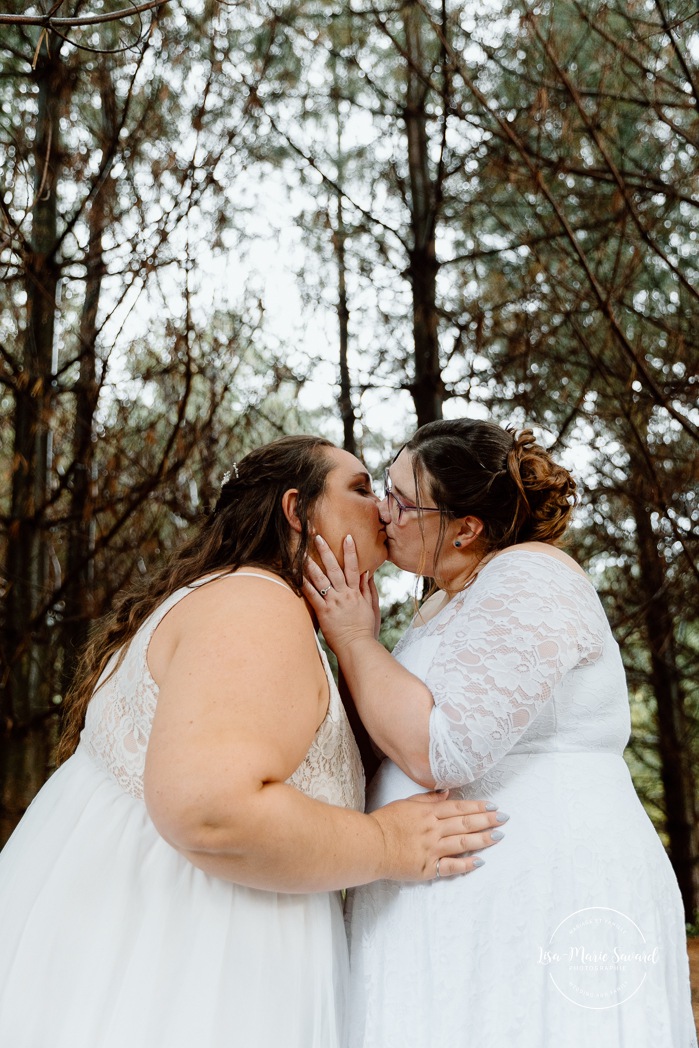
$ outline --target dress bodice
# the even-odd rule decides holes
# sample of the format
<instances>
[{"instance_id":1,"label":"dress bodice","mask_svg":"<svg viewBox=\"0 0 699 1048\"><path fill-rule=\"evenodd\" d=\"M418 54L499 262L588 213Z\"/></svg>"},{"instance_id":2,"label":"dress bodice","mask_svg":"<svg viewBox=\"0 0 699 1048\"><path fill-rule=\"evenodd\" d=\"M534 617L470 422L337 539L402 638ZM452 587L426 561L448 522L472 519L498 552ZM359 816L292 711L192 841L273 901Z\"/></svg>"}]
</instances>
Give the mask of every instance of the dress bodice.
<instances>
[{"instance_id":1,"label":"dress bodice","mask_svg":"<svg viewBox=\"0 0 699 1048\"><path fill-rule=\"evenodd\" d=\"M211 576L176 591L163 601L141 626L130 642L115 670L116 655L107 667L90 701L79 746L109 772L124 791L139 799L143 798L143 780L147 748L158 698L159 689L150 672L147 660L148 647L155 629L169 611L195 588L209 580ZM325 653L318 643L319 652L328 681L329 701L326 716L318 729L305 758L287 782L314 799L339 806L364 810L364 777L359 753ZM254 575L274 584L286 585L280 581L250 571L237 574ZM231 574L227 578L234 580L237 575Z\"/></svg>"},{"instance_id":2,"label":"dress bodice","mask_svg":"<svg viewBox=\"0 0 699 1048\"><path fill-rule=\"evenodd\" d=\"M513 549L487 563L471 587L456 596L429 621L408 629L394 651L397 660L427 684L436 702L430 718L430 763L438 786L453 788L480 778L508 754L551 752L605 752L621 755L631 730L623 664L596 591L585 577L547 553Z\"/></svg>"}]
</instances>

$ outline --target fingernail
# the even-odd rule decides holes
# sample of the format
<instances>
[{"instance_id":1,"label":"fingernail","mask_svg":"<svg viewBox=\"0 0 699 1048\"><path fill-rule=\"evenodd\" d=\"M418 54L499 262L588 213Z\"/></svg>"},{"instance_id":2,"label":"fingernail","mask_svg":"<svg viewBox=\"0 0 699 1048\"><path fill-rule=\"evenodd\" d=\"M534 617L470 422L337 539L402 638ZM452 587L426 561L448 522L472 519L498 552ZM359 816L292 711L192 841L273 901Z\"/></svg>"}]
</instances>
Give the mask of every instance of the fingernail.
<instances>
[{"instance_id":1,"label":"fingernail","mask_svg":"<svg viewBox=\"0 0 699 1048\"><path fill-rule=\"evenodd\" d=\"M315 538L315 541L318 546L323 546L327 544L321 535L317 535Z\"/></svg>"},{"instance_id":2,"label":"fingernail","mask_svg":"<svg viewBox=\"0 0 699 1048\"><path fill-rule=\"evenodd\" d=\"M492 841L499 841L504 838L504 833L498 830L493 830L490 835Z\"/></svg>"},{"instance_id":3,"label":"fingernail","mask_svg":"<svg viewBox=\"0 0 699 1048\"><path fill-rule=\"evenodd\" d=\"M349 545L353 544L354 540L351 534L348 534L345 538L345 543Z\"/></svg>"},{"instance_id":4,"label":"fingernail","mask_svg":"<svg viewBox=\"0 0 699 1048\"><path fill-rule=\"evenodd\" d=\"M496 804L492 802L488 802L485 806L486 810L491 812L497 810L497 806Z\"/></svg>"},{"instance_id":5,"label":"fingernail","mask_svg":"<svg viewBox=\"0 0 699 1048\"><path fill-rule=\"evenodd\" d=\"M473 859L473 866L476 867L480 867L484 865L485 864L485 860L479 857L477 857Z\"/></svg>"},{"instance_id":6,"label":"fingernail","mask_svg":"<svg viewBox=\"0 0 699 1048\"><path fill-rule=\"evenodd\" d=\"M509 820L510 816L503 812L499 812L496 817L496 821L499 823L504 823Z\"/></svg>"}]
</instances>

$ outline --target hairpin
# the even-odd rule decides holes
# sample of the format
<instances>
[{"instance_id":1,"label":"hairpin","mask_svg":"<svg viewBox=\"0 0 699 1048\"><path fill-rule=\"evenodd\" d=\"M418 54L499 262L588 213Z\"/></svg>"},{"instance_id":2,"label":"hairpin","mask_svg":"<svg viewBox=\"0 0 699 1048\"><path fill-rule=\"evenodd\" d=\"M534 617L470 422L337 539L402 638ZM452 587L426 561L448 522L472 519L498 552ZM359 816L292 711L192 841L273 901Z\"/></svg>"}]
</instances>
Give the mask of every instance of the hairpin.
<instances>
[{"instance_id":1,"label":"hairpin","mask_svg":"<svg viewBox=\"0 0 699 1048\"><path fill-rule=\"evenodd\" d=\"M221 488L225 487L231 479L232 474L230 470L226 470L223 475L221 484ZM239 472L237 463L234 462L232 465L232 469L236 480L240 479L239 478Z\"/></svg>"}]
</instances>

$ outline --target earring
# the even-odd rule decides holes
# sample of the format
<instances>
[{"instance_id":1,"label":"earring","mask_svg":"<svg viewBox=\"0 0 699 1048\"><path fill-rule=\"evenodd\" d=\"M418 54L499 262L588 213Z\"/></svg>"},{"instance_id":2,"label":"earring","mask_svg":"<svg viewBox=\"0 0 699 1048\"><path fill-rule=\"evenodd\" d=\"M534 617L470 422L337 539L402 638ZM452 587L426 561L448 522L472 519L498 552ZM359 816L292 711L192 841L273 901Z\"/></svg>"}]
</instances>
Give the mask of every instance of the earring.
<instances>
[{"instance_id":1,"label":"earring","mask_svg":"<svg viewBox=\"0 0 699 1048\"><path fill-rule=\"evenodd\" d=\"M458 539L454 541L454 547L457 548L461 548L462 544L460 540L459 541Z\"/></svg>"}]
</instances>

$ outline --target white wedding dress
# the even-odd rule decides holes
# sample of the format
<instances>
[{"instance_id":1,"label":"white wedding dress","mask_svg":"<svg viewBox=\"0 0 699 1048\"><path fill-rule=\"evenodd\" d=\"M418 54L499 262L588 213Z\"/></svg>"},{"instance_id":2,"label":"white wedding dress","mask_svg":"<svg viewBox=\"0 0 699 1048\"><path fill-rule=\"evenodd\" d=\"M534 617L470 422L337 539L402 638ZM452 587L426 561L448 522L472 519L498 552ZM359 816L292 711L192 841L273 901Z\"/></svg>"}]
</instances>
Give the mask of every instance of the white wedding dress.
<instances>
[{"instance_id":1,"label":"white wedding dress","mask_svg":"<svg viewBox=\"0 0 699 1048\"><path fill-rule=\"evenodd\" d=\"M342 1042L347 978L347 952L340 893L284 894L251 889L219 880L194 867L158 835L142 800L145 757L158 691L145 662L149 641L158 623L191 589L181 589L164 601L136 634L119 669L93 696L77 752L45 784L0 856L0 1047L5 1048L339 1048ZM330 689L329 709L305 759L289 782L313 798L341 806L363 809L363 777L358 752L326 660L321 651Z\"/></svg>"},{"instance_id":2,"label":"white wedding dress","mask_svg":"<svg viewBox=\"0 0 699 1048\"><path fill-rule=\"evenodd\" d=\"M400 662L427 683L436 700L430 723L430 762L438 785L453 787L452 795L491 800L511 816L502 841L484 852L485 866L466 876L417 885L378 882L353 890L349 904L351 1048L689 1048L696 1045L690 998L683 912L675 876L662 846L635 793L622 753L629 734L629 709L622 661L595 591L587 579L546 553L514 550L491 560L474 582L424 625L410 627L394 653ZM419 787L385 759L369 792L369 809L416 792Z\"/></svg>"}]
</instances>

